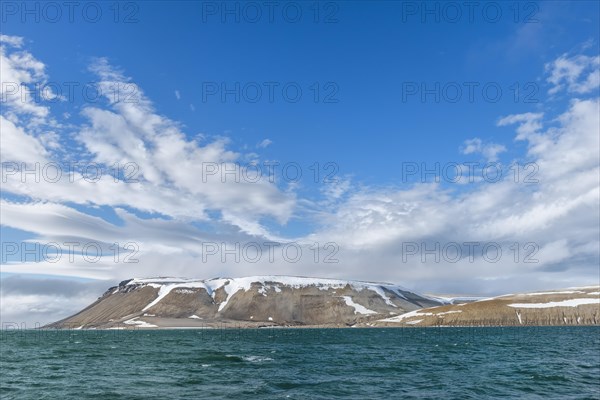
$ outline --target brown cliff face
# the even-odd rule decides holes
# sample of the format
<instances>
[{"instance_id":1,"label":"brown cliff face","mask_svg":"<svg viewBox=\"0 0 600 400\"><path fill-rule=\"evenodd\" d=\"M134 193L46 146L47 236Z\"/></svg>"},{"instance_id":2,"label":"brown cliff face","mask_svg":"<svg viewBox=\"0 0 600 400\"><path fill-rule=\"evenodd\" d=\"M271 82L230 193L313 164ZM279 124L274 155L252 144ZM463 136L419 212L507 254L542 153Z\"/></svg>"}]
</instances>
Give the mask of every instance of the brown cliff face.
<instances>
[{"instance_id":1,"label":"brown cliff face","mask_svg":"<svg viewBox=\"0 0 600 400\"><path fill-rule=\"evenodd\" d=\"M537 293L509 295L460 304L449 304L443 300L417 294L395 285L375 283L311 278L276 276L259 276L246 278L199 280L170 278L136 279L125 281L107 291L95 302L77 314L49 325L50 328L72 328L81 329L253 327L268 326L383 327L559 325L600 325L600 290L598 286Z\"/></svg>"},{"instance_id":2,"label":"brown cliff face","mask_svg":"<svg viewBox=\"0 0 600 400\"><path fill-rule=\"evenodd\" d=\"M109 329L114 328L161 328L178 327L193 328L227 326L255 327L260 326L351 326L364 324L394 315L399 315L410 311L442 304L442 301L417 294L395 285L375 283L298 277L261 276L235 279L221 278L203 281L176 278L132 279L108 290L95 302L77 314L47 326L53 328Z\"/></svg>"},{"instance_id":3,"label":"brown cliff face","mask_svg":"<svg viewBox=\"0 0 600 400\"><path fill-rule=\"evenodd\" d=\"M384 319L373 323L374 326L403 326L407 327L436 326L513 326L532 325L539 326L562 325L600 325L600 286L567 289L560 291L542 292L501 296L465 304L439 306L415 311L402 315Z\"/></svg>"}]
</instances>

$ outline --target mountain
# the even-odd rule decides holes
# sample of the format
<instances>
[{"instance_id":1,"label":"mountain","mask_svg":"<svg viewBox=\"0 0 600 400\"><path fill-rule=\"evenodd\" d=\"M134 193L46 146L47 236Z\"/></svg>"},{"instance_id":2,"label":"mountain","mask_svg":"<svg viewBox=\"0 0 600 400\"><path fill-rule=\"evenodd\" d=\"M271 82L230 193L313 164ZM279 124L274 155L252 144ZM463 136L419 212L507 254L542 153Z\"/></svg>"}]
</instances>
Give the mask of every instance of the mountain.
<instances>
[{"instance_id":1,"label":"mountain","mask_svg":"<svg viewBox=\"0 0 600 400\"><path fill-rule=\"evenodd\" d=\"M417 310L400 315L386 318L372 323L373 326L411 326L415 327L428 326L493 326L550 325L600 325L600 286L589 286L555 291L513 294L484 299L464 304L451 304Z\"/></svg>"},{"instance_id":2,"label":"mountain","mask_svg":"<svg viewBox=\"0 0 600 400\"><path fill-rule=\"evenodd\" d=\"M445 300L418 294L396 285L379 283L284 276L254 276L242 278L218 278L207 280L172 278L133 279L121 282L118 286L109 288L98 300L77 314L46 326L50 328L103 329L135 327L144 328L171 328L287 326L349 326L362 325L389 317L424 308L445 304Z\"/></svg>"},{"instance_id":3,"label":"mountain","mask_svg":"<svg viewBox=\"0 0 600 400\"><path fill-rule=\"evenodd\" d=\"M48 328L98 329L137 328L187 328L284 326L363 327L488 326L552 325L600 325L600 285L554 291L514 294L484 299L470 298L447 298L422 295L393 284L286 276L254 276L242 278L216 278L207 280L171 278L130 279L108 289L98 300L75 315L49 325Z\"/></svg>"}]
</instances>

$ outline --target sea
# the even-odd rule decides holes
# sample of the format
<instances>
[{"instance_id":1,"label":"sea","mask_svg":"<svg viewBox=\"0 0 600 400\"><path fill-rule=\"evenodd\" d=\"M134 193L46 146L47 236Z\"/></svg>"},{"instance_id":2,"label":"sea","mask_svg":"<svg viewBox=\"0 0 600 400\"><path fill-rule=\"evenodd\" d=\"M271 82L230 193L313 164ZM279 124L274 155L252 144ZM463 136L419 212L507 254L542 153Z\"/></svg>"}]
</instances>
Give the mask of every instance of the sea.
<instances>
[{"instance_id":1,"label":"sea","mask_svg":"<svg viewBox=\"0 0 600 400\"><path fill-rule=\"evenodd\" d=\"M297 399L600 399L600 327L490 327L452 328L434 327L430 328L348 328L298 329L276 328L254 329L152 330L6 330L1 332L0 399L7 399Z\"/></svg>"}]
</instances>

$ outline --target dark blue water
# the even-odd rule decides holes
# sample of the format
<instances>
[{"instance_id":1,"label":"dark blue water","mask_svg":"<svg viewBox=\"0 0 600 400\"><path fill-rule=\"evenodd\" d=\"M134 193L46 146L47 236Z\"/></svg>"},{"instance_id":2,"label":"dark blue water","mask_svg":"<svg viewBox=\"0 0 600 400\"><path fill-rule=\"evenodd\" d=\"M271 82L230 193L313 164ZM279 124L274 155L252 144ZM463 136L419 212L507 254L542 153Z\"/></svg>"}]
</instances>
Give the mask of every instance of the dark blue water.
<instances>
[{"instance_id":1,"label":"dark blue water","mask_svg":"<svg viewBox=\"0 0 600 400\"><path fill-rule=\"evenodd\" d=\"M600 327L552 327L538 328L518 327L514 328L474 328L233 330L107 331L3 331L1 339L1 374L0 391L2 399L269 399L387 399L391 398L466 399L512 398L519 399L600 399Z\"/></svg>"}]
</instances>

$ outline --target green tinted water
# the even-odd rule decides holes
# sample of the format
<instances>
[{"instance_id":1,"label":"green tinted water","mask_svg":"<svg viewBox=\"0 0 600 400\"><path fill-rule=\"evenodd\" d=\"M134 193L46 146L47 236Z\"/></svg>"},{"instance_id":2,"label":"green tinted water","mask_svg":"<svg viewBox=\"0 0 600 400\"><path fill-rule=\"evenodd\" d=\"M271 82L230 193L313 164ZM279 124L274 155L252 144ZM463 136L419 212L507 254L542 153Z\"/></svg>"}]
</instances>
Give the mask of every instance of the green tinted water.
<instances>
[{"instance_id":1,"label":"green tinted water","mask_svg":"<svg viewBox=\"0 0 600 400\"><path fill-rule=\"evenodd\" d=\"M508 398L531 399L600 399L600 327L557 327L535 328L514 328L315 329L118 331L3 331L0 342L2 354L0 391L2 399L238 399L370 399L393 398L466 399Z\"/></svg>"}]
</instances>

